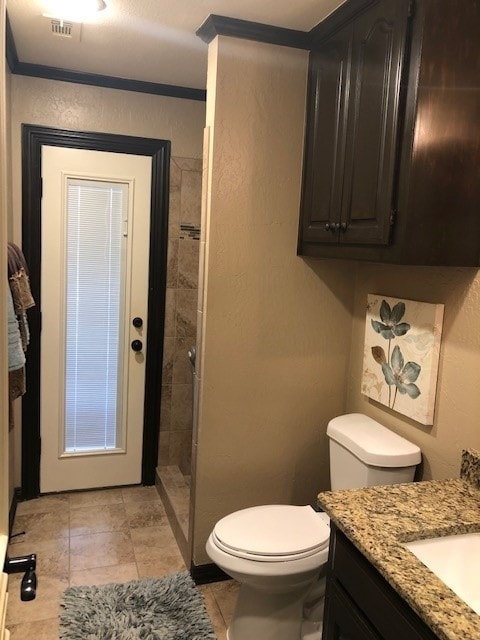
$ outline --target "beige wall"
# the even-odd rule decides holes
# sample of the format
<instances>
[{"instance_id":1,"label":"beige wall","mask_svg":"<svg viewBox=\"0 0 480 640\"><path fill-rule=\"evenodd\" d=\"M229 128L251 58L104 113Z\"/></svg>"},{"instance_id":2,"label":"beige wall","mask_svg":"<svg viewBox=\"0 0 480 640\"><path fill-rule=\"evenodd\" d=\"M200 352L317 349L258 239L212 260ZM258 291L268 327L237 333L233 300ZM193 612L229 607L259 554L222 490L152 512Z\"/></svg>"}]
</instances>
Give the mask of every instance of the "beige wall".
<instances>
[{"instance_id":1,"label":"beige wall","mask_svg":"<svg viewBox=\"0 0 480 640\"><path fill-rule=\"evenodd\" d=\"M350 344L353 284L350 265L339 262L308 263L296 255L296 246L303 148L307 53L302 51L220 37L210 44L207 109L207 125L210 129L209 160L204 221L205 277L200 307L203 346L199 372L199 398L196 467L194 533L194 564L209 563L203 545L216 519L236 509L268 502L306 503L313 501L318 490L328 486L327 450L325 432L327 420L344 410L346 367Z\"/></svg>"},{"instance_id":2,"label":"beige wall","mask_svg":"<svg viewBox=\"0 0 480 640\"><path fill-rule=\"evenodd\" d=\"M8 435L8 450L9 454L8 461L8 496L9 504L11 504L15 490L18 485L15 481L15 464L17 443L15 430L12 429ZM12 114L10 97L12 85L12 76L6 64L5 77L6 101L6 140L7 158L11 158L12 154L12 139L10 126ZM6 166L7 174L7 239L11 240L13 236L12 175L12 163L8 161ZM19 406L19 401L15 401L13 409L16 423L18 422Z\"/></svg>"},{"instance_id":3,"label":"beige wall","mask_svg":"<svg viewBox=\"0 0 480 640\"><path fill-rule=\"evenodd\" d=\"M172 155L190 158L200 158L202 154L202 134L205 117L205 106L203 102L109 89L14 75L12 79L12 151L15 224L14 235L18 241L21 235L21 168L20 125L23 123L69 129L111 133L172 140Z\"/></svg>"},{"instance_id":4,"label":"beige wall","mask_svg":"<svg viewBox=\"0 0 480 640\"><path fill-rule=\"evenodd\" d=\"M11 74L6 64L5 77L6 109L6 144L7 158L11 158L11 130L10 126L11 118L11 103L10 99L11 91ZM7 174L7 238L9 241L12 237L13 222L12 191L12 169L11 162L7 162L6 170ZM15 464L9 464L9 504L11 504L13 497L16 484L15 479ZM13 461L15 458L15 433L12 429L9 433L9 455ZM19 401L14 402L14 416L18 411L18 407Z\"/></svg>"},{"instance_id":5,"label":"beige wall","mask_svg":"<svg viewBox=\"0 0 480 640\"><path fill-rule=\"evenodd\" d=\"M8 109L7 104L8 90L6 72L5 58L3 57L0 73L0 556L1 570L3 570L3 564L8 542L9 486L8 441L8 373L7 324L7 247L8 183L8 132L7 128L8 120ZM5 0L0 0L0 46L5 52ZM4 603L5 592L1 591L0 596L0 603ZM2 616L0 612L0 636L3 631Z\"/></svg>"},{"instance_id":6,"label":"beige wall","mask_svg":"<svg viewBox=\"0 0 480 640\"><path fill-rule=\"evenodd\" d=\"M370 415L418 445L423 452L423 469L420 474L424 479L458 477L462 448L471 447L480 449L480 277L475 269L414 267L363 264L358 266L352 332L352 345L348 383L347 411L359 411ZM367 399L360 392L367 293L372 293L445 305L434 423L433 427L425 427Z\"/></svg>"},{"instance_id":7,"label":"beige wall","mask_svg":"<svg viewBox=\"0 0 480 640\"><path fill-rule=\"evenodd\" d=\"M14 241L21 243L21 123L60 128L130 135L172 140L172 155L192 159L202 157L202 139L205 116L205 106L204 102L177 99L138 93L93 87L36 78L32 78L13 75L11 79L11 134L12 138L13 218L11 236ZM15 428L15 484L20 486L20 429Z\"/></svg>"}]
</instances>

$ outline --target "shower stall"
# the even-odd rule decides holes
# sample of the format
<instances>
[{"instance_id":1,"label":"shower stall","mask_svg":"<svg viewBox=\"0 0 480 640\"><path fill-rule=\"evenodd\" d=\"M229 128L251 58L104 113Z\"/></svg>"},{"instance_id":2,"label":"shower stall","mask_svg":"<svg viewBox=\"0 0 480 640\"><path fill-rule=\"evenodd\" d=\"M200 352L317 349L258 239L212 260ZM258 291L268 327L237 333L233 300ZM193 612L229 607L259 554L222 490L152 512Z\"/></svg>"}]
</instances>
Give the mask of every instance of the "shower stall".
<instances>
[{"instance_id":1,"label":"shower stall","mask_svg":"<svg viewBox=\"0 0 480 640\"><path fill-rule=\"evenodd\" d=\"M196 337L201 205L202 159L172 157L170 178L169 231L163 369L162 375L160 429L157 475L157 486L165 504L170 523L184 557L188 557L188 540L193 412L193 377L192 358Z\"/></svg>"}]
</instances>

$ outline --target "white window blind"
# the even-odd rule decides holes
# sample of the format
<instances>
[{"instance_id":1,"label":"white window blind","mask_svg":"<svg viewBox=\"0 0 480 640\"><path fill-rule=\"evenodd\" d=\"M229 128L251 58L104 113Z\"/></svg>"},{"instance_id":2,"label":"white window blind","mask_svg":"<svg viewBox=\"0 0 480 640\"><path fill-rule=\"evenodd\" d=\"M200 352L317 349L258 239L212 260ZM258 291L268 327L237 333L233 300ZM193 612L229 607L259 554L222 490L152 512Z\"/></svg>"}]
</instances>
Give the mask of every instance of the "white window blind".
<instances>
[{"instance_id":1,"label":"white window blind","mask_svg":"<svg viewBox=\"0 0 480 640\"><path fill-rule=\"evenodd\" d=\"M122 425L121 404L123 321L125 239L122 233L127 216L128 206L128 185L117 183L68 178L66 205L66 317L65 364L64 451L68 453L83 453L111 450L119 447Z\"/></svg>"}]
</instances>

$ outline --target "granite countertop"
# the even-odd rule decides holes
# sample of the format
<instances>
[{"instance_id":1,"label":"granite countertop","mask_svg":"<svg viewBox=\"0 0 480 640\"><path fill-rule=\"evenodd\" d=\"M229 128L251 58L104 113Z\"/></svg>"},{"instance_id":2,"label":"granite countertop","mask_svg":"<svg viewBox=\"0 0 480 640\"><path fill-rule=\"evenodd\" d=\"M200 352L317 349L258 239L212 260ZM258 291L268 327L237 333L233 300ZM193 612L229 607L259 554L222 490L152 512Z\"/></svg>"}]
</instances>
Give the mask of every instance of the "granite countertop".
<instances>
[{"instance_id":1,"label":"granite countertop","mask_svg":"<svg viewBox=\"0 0 480 640\"><path fill-rule=\"evenodd\" d=\"M480 640L480 617L410 552L401 545L417 539L480 531L480 453L470 450L462 453L461 478L439 481L428 481L395 485L325 492L318 495L319 503L338 527L437 635L441 640Z\"/></svg>"}]
</instances>

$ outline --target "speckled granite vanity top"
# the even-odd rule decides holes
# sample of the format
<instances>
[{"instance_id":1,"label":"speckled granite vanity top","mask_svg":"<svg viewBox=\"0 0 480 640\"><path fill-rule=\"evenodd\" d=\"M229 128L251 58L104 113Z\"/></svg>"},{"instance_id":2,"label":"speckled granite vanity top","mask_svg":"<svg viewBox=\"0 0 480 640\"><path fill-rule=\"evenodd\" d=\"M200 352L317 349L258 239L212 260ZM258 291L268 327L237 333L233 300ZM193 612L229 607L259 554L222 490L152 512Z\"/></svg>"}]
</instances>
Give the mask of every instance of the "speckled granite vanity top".
<instances>
[{"instance_id":1,"label":"speckled granite vanity top","mask_svg":"<svg viewBox=\"0 0 480 640\"><path fill-rule=\"evenodd\" d=\"M403 547L402 543L424 538L480 531L480 453L471 450L463 452L460 479L423 482L321 493L318 497L319 503L333 521L437 635L441 640L480 640L480 617L457 596L408 550Z\"/></svg>"}]
</instances>

